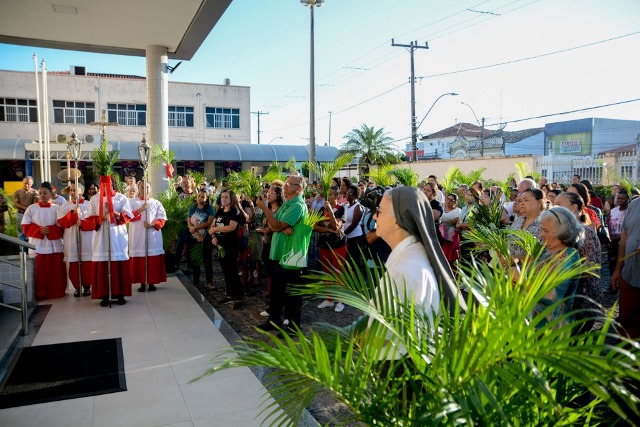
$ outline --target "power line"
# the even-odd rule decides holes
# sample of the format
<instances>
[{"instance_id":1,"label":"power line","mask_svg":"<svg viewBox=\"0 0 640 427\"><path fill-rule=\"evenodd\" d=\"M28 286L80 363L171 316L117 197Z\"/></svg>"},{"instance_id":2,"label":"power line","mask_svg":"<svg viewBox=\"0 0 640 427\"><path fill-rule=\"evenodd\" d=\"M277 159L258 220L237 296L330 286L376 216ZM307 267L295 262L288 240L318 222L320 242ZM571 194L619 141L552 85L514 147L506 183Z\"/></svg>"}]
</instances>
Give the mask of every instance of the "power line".
<instances>
[{"instance_id":1,"label":"power line","mask_svg":"<svg viewBox=\"0 0 640 427\"><path fill-rule=\"evenodd\" d=\"M630 103L636 102L640 101L640 98L633 99L595 106L588 107L567 111L547 114L531 117L518 119L496 123L487 124L486 126L490 126L503 125L511 123L516 123L531 120L574 113L592 110L602 108L620 105Z\"/></svg>"},{"instance_id":2,"label":"power line","mask_svg":"<svg viewBox=\"0 0 640 427\"><path fill-rule=\"evenodd\" d=\"M499 66L512 64L558 54L593 46L604 43L640 34L640 31L634 32L614 37L607 39L572 47L564 49L518 59L476 67L453 71L424 76L428 78L445 76L491 68Z\"/></svg>"}]
</instances>

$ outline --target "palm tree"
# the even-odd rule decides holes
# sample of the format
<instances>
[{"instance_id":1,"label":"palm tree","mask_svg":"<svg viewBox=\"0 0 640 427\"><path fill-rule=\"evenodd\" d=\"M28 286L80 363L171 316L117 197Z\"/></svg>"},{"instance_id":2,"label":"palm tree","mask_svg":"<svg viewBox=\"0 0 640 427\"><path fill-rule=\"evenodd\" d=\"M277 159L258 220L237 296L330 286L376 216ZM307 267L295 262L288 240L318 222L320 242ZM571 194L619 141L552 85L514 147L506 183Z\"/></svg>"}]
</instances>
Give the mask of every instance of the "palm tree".
<instances>
[{"instance_id":1,"label":"palm tree","mask_svg":"<svg viewBox=\"0 0 640 427\"><path fill-rule=\"evenodd\" d=\"M298 287L299 294L330 296L364 312L368 318L345 330L327 326L306 336L299 330L282 340L264 331L263 340L249 339L213 360L214 366L202 376L224 369L243 366L272 368L266 380L276 404L264 408L272 425L297 425L305 406L320 391L327 390L351 409L353 419L341 419L344 423L354 421L359 425L408 426L443 425L612 425L612 417L635 422L640 414L633 386L640 380L639 345L615 334L611 317L604 319L602 329L572 336L572 329L577 323L567 324L563 315L548 323L542 322L544 316L564 301L559 301L538 315L531 315L538 301L561 282L591 272L591 267L567 262L548 263L539 271L523 269L519 280L513 284L513 274L499 265L474 265L460 270L460 284L471 291L466 314L456 306L450 311L442 305L433 323L425 312L416 309L407 295L403 298L386 281L363 277L358 269L346 264L345 270L313 276L314 283ZM390 341L407 351L400 360L386 361ZM611 343L614 337L620 344Z\"/></svg>"},{"instance_id":2,"label":"palm tree","mask_svg":"<svg viewBox=\"0 0 640 427\"><path fill-rule=\"evenodd\" d=\"M359 129L354 129L344 137L347 141L341 146L340 151L353 154L358 160L359 174L361 178L367 177L370 165L375 164L398 163L402 154L395 146L391 137L386 136L383 128L376 129L372 126L368 126L363 123Z\"/></svg>"}]
</instances>

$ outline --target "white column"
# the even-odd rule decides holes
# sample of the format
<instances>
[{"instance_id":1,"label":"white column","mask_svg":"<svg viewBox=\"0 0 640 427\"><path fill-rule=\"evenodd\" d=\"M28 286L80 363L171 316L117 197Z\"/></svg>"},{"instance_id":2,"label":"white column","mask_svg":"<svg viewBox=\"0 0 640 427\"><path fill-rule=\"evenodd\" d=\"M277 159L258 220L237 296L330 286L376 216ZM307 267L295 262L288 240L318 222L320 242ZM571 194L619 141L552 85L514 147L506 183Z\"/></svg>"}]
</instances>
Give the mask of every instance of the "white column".
<instances>
[{"instance_id":1,"label":"white column","mask_svg":"<svg viewBox=\"0 0 640 427\"><path fill-rule=\"evenodd\" d=\"M169 145L168 112L168 74L167 65L168 61L167 48L163 46L150 45L146 47L147 81L147 133L146 137L150 146L158 145L163 149L168 149ZM149 167L148 172L150 181L152 188L152 194L156 195L168 188L168 183L164 167ZM142 140L141 134L138 140Z\"/></svg>"}]
</instances>

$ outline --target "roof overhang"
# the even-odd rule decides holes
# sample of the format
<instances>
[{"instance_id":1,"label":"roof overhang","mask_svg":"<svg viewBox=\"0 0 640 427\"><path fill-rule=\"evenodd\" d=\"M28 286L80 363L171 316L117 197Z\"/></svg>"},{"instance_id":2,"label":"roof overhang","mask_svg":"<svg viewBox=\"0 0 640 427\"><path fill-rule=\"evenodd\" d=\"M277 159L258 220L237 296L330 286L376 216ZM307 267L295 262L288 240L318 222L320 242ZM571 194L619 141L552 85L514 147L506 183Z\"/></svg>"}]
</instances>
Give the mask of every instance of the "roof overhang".
<instances>
[{"instance_id":1,"label":"roof overhang","mask_svg":"<svg viewBox=\"0 0 640 427\"><path fill-rule=\"evenodd\" d=\"M168 47L168 57L175 59L190 60L204 41L230 4L232 0L108 0L54 0L50 2L39 0L1 0L0 43L133 56L145 56L147 46L156 45Z\"/></svg>"}]
</instances>

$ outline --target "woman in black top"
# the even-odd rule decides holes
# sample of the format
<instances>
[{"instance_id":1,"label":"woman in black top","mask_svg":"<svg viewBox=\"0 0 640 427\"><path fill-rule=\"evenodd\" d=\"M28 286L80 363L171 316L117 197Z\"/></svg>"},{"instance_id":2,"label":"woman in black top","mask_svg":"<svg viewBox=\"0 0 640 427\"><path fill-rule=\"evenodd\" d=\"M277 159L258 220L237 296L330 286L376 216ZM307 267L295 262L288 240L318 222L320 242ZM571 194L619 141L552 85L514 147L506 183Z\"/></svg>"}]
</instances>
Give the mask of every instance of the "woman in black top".
<instances>
[{"instance_id":1,"label":"woman in black top","mask_svg":"<svg viewBox=\"0 0 640 427\"><path fill-rule=\"evenodd\" d=\"M219 252L222 247L223 257L219 256L220 265L224 275L227 293L227 297L222 300L222 303L234 303L233 308L235 310L242 308L242 300L243 294L240 280L238 273L239 240L237 230L239 225L245 223L245 215L241 212L237 205L236 195L232 191L226 190L221 193L220 201L222 207L216 212L215 221L208 233L213 236L212 239L213 245L218 246Z\"/></svg>"}]
</instances>

